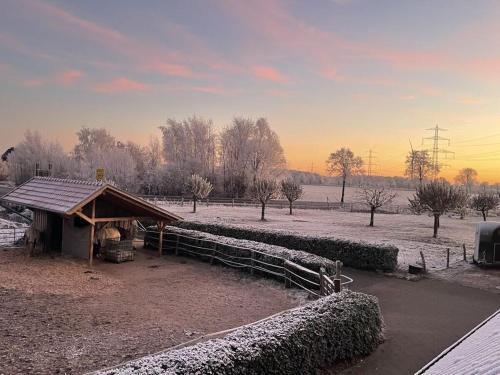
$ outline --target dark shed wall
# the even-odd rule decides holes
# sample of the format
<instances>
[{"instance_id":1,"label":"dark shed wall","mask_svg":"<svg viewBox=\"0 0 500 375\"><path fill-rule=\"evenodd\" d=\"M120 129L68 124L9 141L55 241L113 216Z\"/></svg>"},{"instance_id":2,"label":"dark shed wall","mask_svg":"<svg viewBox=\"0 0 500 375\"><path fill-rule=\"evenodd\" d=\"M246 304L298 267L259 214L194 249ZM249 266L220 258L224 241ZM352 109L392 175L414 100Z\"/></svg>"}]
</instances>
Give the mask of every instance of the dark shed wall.
<instances>
[{"instance_id":1,"label":"dark shed wall","mask_svg":"<svg viewBox=\"0 0 500 375\"><path fill-rule=\"evenodd\" d=\"M74 216L69 218L63 218L63 229L62 252L63 254L85 259L88 259L90 242L90 225L86 225L82 227L78 227L74 225Z\"/></svg>"}]
</instances>

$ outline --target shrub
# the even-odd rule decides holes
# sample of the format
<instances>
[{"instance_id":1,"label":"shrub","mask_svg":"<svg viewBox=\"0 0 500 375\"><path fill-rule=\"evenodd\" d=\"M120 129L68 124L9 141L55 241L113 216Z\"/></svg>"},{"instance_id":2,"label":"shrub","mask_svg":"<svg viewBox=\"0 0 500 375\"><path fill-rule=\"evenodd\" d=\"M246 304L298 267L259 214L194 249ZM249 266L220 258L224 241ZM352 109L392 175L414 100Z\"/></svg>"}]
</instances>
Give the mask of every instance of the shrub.
<instances>
[{"instance_id":1,"label":"shrub","mask_svg":"<svg viewBox=\"0 0 500 375\"><path fill-rule=\"evenodd\" d=\"M162 375L213 374L221 375L294 374L315 374L318 368L331 365L338 361L367 355L373 351L381 341L382 320L376 297L348 291L344 291L338 294L325 297L251 326L241 327L224 337L203 342L190 346L154 355L127 363L113 369L98 372L99 375L130 375L135 374Z\"/></svg>"},{"instance_id":2,"label":"shrub","mask_svg":"<svg viewBox=\"0 0 500 375\"><path fill-rule=\"evenodd\" d=\"M328 237L317 237L272 231L265 231L258 229L243 228L225 225L200 223L196 222L183 221L176 224L177 226L187 229L191 229L223 236L256 241L302 251L320 256L334 261L339 260L346 266L360 269L391 271L396 270L398 250L396 247L337 239Z\"/></svg>"}]
</instances>

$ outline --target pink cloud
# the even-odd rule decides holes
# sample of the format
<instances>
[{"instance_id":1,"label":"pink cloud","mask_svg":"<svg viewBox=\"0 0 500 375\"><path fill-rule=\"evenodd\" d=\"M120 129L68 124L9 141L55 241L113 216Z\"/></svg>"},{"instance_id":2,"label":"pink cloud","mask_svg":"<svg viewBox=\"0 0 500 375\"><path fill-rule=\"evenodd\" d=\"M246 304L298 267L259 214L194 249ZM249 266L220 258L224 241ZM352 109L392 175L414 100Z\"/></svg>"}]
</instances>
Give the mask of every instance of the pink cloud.
<instances>
[{"instance_id":1,"label":"pink cloud","mask_svg":"<svg viewBox=\"0 0 500 375\"><path fill-rule=\"evenodd\" d=\"M55 76L56 83L57 82L65 86L68 86L73 84L84 76L84 72L77 70L67 70Z\"/></svg>"},{"instance_id":2,"label":"pink cloud","mask_svg":"<svg viewBox=\"0 0 500 375\"><path fill-rule=\"evenodd\" d=\"M45 80L39 79L29 79L22 81L22 83L21 84L26 87L38 87L43 85L47 82Z\"/></svg>"},{"instance_id":3,"label":"pink cloud","mask_svg":"<svg viewBox=\"0 0 500 375\"><path fill-rule=\"evenodd\" d=\"M138 92L142 92L150 90L150 85L142 83L137 81L131 80L125 77L120 77L107 82L99 83L93 86L94 91L104 93L115 93Z\"/></svg>"},{"instance_id":4,"label":"pink cloud","mask_svg":"<svg viewBox=\"0 0 500 375\"><path fill-rule=\"evenodd\" d=\"M226 94L229 92L223 88L214 86L205 86L203 87L194 87L193 90L198 92L214 94L221 95Z\"/></svg>"},{"instance_id":5,"label":"pink cloud","mask_svg":"<svg viewBox=\"0 0 500 375\"><path fill-rule=\"evenodd\" d=\"M274 68L267 66L257 65L252 68L252 72L255 77L275 82L284 83L289 82L289 78Z\"/></svg>"},{"instance_id":6,"label":"pink cloud","mask_svg":"<svg viewBox=\"0 0 500 375\"><path fill-rule=\"evenodd\" d=\"M457 101L461 104L468 105L476 105L481 103L481 100L477 98L468 97L464 97L464 98L459 99L459 101Z\"/></svg>"},{"instance_id":7,"label":"pink cloud","mask_svg":"<svg viewBox=\"0 0 500 375\"><path fill-rule=\"evenodd\" d=\"M340 78L336 69L331 67L330 68L326 68L322 70L322 76L330 80L337 80Z\"/></svg>"},{"instance_id":8,"label":"pink cloud","mask_svg":"<svg viewBox=\"0 0 500 375\"><path fill-rule=\"evenodd\" d=\"M156 62L149 65L149 68L158 72L164 75L170 76L185 77L193 77L194 75L190 67L180 64L173 64L161 62Z\"/></svg>"}]
</instances>

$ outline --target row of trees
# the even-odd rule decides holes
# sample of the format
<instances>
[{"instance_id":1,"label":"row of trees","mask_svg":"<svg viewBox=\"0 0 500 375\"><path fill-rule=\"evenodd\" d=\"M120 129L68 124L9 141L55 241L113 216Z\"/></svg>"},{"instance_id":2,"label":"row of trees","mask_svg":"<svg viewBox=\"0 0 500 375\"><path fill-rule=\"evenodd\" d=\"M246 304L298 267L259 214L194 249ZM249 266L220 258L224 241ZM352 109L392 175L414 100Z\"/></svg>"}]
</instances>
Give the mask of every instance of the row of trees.
<instances>
[{"instance_id":1,"label":"row of trees","mask_svg":"<svg viewBox=\"0 0 500 375\"><path fill-rule=\"evenodd\" d=\"M84 127L77 132L77 143L70 152L65 152L59 143L45 141L38 132L27 131L23 140L5 155L5 160L0 166L0 175L7 175L17 185L31 178L36 173L41 172L57 177L81 179L94 179L97 168L104 168L106 179L127 190L147 194L179 195L189 191L190 179L193 173L209 180L217 194L233 197L242 197L257 179L276 177L282 172L285 166L285 160L278 136L270 127L266 119L260 118L256 120L241 118L234 118L231 124L220 132L216 132L212 121L197 117L192 117L181 121L168 119L165 126L160 127L161 139L151 137L149 145L143 146L131 141L125 142L118 140L105 129L93 129Z\"/></svg>"}]
</instances>

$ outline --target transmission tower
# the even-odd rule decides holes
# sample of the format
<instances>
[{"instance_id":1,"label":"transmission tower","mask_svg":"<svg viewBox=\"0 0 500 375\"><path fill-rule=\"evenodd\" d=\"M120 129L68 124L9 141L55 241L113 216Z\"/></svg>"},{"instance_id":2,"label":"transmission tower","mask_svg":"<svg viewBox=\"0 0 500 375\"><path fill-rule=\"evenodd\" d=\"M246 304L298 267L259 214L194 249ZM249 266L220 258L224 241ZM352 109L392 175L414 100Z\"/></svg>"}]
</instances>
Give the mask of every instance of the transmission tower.
<instances>
[{"instance_id":1,"label":"transmission tower","mask_svg":"<svg viewBox=\"0 0 500 375\"><path fill-rule=\"evenodd\" d=\"M370 178L372 175L373 171L373 167L377 165L375 162L376 157L374 155L375 153L371 148L368 153L367 160L368 158L368 167L367 174Z\"/></svg>"},{"instance_id":2,"label":"transmission tower","mask_svg":"<svg viewBox=\"0 0 500 375\"><path fill-rule=\"evenodd\" d=\"M433 131L434 135L430 137L426 137L422 139L422 144L424 144L425 140L432 140L433 142L432 153L432 157L431 161L434 179L437 177L442 166L448 166L440 162L439 154L443 154L446 160L450 154L454 156L454 152L444 149L440 147L440 142L442 143L444 141L448 143L448 147L450 144L450 138L445 138L440 136L440 132L447 131L447 129L441 128L437 125L435 127L426 129L428 131Z\"/></svg>"}]
</instances>

